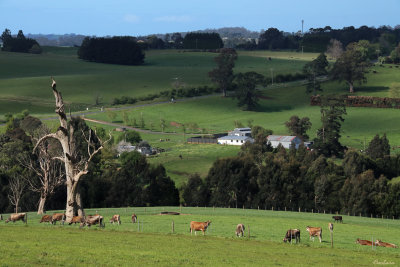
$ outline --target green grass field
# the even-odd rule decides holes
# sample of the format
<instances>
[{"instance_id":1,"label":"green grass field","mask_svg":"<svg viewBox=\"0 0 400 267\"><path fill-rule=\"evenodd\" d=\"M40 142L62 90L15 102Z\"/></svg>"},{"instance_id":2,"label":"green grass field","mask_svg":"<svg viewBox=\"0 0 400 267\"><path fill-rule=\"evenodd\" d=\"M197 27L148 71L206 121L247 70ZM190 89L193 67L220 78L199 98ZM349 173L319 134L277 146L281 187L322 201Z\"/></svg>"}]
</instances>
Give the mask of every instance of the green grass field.
<instances>
[{"instance_id":1,"label":"green grass field","mask_svg":"<svg viewBox=\"0 0 400 267\"><path fill-rule=\"evenodd\" d=\"M18 53L0 52L0 115L9 112L17 112L27 108L33 113L51 113L53 97L50 91L50 75L55 77L62 91L65 100L71 107L72 111L81 110L88 106L94 105L96 96L100 96L105 105L110 104L113 98L117 96L143 96L148 94L171 89L171 85L177 78L187 86L197 86L211 84L207 74L215 65L213 59L216 53L186 52L171 50L160 50L146 51L146 57L144 66L124 66L86 62L78 59L76 54L77 48L65 48L45 47L43 54L38 55ZM274 74L285 73L300 71L305 62L311 59L314 54L303 54L292 52L265 52L251 53L239 53L239 58L237 62L235 71L256 71L270 76L270 69L274 68ZM273 57L270 62L266 57Z\"/></svg>"},{"instance_id":2,"label":"green grass field","mask_svg":"<svg viewBox=\"0 0 400 267\"><path fill-rule=\"evenodd\" d=\"M291 266L319 266L336 265L349 266L353 265L364 266L371 265L375 262L394 262L397 266L400 262L400 257L397 249L379 247L373 248L354 244L357 238L371 240L379 239L396 244L400 243L399 231L400 220L376 219L348 216L343 216L344 224L334 223L334 248L331 247L328 222L332 222L331 214L318 214L293 212L212 208L184 208L175 207L133 208L126 208L97 210L106 218L106 226L103 230L96 227L81 229L77 226L39 224L40 216L29 212L29 222L27 227L20 222L0 225L2 236L0 243L0 262L2 266L27 265L58 265L62 266L79 265L142 265L180 266L184 265L231 266L268 266L272 265ZM204 238L199 232L196 237L189 234L189 224L191 220L200 221L212 220L211 225ZM301 244L286 244L281 242L288 228L298 228L301 232ZM308 225L323 228L323 242L311 241L305 229ZM238 222L247 226L244 238L236 238L233 233ZM122 225L111 225L108 221L113 214L121 214ZM184 215L177 216L157 215L162 211L181 211ZM130 216L133 212L137 214L140 225L140 232L137 224L130 223ZM97 212L94 210L87 210L87 214ZM172 221L174 221L174 233L172 233ZM250 240L247 236L250 227Z\"/></svg>"}]
</instances>

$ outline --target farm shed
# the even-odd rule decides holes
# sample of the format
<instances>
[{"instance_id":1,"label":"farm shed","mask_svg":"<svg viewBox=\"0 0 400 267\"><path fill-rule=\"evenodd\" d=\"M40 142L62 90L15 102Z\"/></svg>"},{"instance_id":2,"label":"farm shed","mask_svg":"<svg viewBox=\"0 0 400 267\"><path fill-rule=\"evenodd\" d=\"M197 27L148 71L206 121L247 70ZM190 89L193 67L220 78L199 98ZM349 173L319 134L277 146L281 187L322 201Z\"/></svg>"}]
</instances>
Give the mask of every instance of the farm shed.
<instances>
[{"instance_id":1,"label":"farm shed","mask_svg":"<svg viewBox=\"0 0 400 267\"><path fill-rule=\"evenodd\" d=\"M235 145L243 145L244 143L249 142L253 143L255 141L251 137L245 136L227 135L229 136L226 136L218 138L218 144Z\"/></svg>"},{"instance_id":2,"label":"farm shed","mask_svg":"<svg viewBox=\"0 0 400 267\"><path fill-rule=\"evenodd\" d=\"M297 150L299 146L302 142L302 140L296 136L285 136L273 135L269 135L267 138L268 141L271 145L274 148L278 147L279 143L280 144L285 148L288 149L292 146L294 145Z\"/></svg>"}]
</instances>

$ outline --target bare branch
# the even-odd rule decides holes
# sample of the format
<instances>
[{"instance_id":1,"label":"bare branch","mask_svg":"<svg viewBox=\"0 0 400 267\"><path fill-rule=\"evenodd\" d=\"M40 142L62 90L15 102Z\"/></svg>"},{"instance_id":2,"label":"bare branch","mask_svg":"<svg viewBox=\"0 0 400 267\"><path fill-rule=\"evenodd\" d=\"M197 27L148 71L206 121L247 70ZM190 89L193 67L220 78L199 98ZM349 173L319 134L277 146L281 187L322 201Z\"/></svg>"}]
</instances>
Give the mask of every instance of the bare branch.
<instances>
[{"instance_id":1,"label":"bare branch","mask_svg":"<svg viewBox=\"0 0 400 267\"><path fill-rule=\"evenodd\" d=\"M40 138L33 149L33 152L35 152L35 151L40 144L47 139L53 138L59 141L60 141L60 140L57 134L55 133L50 133L52 134L48 134Z\"/></svg>"}]
</instances>

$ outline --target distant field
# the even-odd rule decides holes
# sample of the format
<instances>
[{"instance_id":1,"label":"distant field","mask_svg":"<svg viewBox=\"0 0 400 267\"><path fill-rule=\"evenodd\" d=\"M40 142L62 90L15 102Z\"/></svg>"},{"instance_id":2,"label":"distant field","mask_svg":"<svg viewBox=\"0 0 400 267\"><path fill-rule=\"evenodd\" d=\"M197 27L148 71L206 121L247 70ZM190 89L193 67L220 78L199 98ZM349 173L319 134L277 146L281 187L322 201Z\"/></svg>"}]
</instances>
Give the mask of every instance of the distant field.
<instances>
[{"instance_id":1,"label":"distant field","mask_svg":"<svg viewBox=\"0 0 400 267\"><path fill-rule=\"evenodd\" d=\"M174 50L156 50L146 51L145 66L128 66L104 64L87 62L78 59L76 53L78 48L65 48L45 47L43 54L37 55L18 53L0 52L0 115L9 112L18 112L28 107L32 113L49 113L52 109L50 105L53 96L50 91L50 76L54 76L59 84L66 102L70 104L72 111L82 110L89 106L94 105L96 96L101 96L104 105L110 104L114 97L123 95L132 96L143 96L148 94L171 89L171 85L177 78L188 86L196 86L207 85L211 83L207 74L215 65L213 59L217 54L213 53L193 52L185 52ZM306 56L293 52L260 52L256 53L240 52L235 71L255 71L270 76L272 67L274 75L281 73L290 73L300 71L305 62L314 54L305 54ZM266 57L272 57L271 61Z\"/></svg>"},{"instance_id":2,"label":"distant field","mask_svg":"<svg viewBox=\"0 0 400 267\"><path fill-rule=\"evenodd\" d=\"M257 265L258 266L273 265L292 266L296 265L321 266L339 265L344 266L366 266L378 262L392 262L397 266L400 262L399 249L377 247L373 248L354 244L357 238L371 240L379 239L396 244L400 244L400 220L376 219L348 216L343 216L344 224L334 223L334 249L330 248L330 234L327 227L333 215L275 211L210 208L184 208L174 207L132 208L86 210L88 214L98 212L106 218L106 229L99 229L96 225L90 229L81 229L77 226L55 226L38 223L40 217L30 212L28 226L23 226L21 222L0 225L2 236L0 243L0 262L1 266L17 265L135 265L180 266L184 265L229 266ZM211 225L204 237L199 233L190 237L189 224L191 220L200 221L211 220ZM288 228L298 228L301 232L301 244L284 244L282 240ZM323 228L323 242L311 241L305 229L307 225ZM235 226L239 223L246 224L246 238L236 238L234 234ZM120 214L122 222L121 226L108 224L108 220L114 214ZM179 211L186 215L175 216L156 215L162 211ZM134 224L130 223L130 216L133 212L137 214L141 231L139 232L138 223ZM174 224L174 234L172 234L172 220ZM249 227L251 239L247 239Z\"/></svg>"}]
</instances>

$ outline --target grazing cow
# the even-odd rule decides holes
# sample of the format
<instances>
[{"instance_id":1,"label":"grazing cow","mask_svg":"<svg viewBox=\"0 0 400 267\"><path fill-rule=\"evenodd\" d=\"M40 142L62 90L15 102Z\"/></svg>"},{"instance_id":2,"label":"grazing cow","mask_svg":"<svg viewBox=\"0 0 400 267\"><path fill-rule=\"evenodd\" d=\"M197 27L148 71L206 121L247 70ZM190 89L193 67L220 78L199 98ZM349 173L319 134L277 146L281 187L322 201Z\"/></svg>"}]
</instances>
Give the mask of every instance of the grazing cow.
<instances>
[{"instance_id":1,"label":"grazing cow","mask_svg":"<svg viewBox=\"0 0 400 267\"><path fill-rule=\"evenodd\" d=\"M398 246L394 244L381 241L382 240L376 240L375 243L376 246L388 247L393 248L397 248Z\"/></svg>"},{"instance_id":2,"label":"grazing cow","mask_svg":"<svg viewBox=\"0 0 400 267\"><path fill-rule=\"evenodd\" d=\"M21 220L25 223L27 223L27 214L25 213L14 213L16 214L11 214L7 220L4 222L7 223L10 221L12 221L14 223L19 220Z\"/></svg>"},{"instance_id":3,"label":"grazing cow","mask_svg":"<svg viewBox=\"0 0 400 267\"><path fill-rule=\"evenodd\" d=\"M113 215L111 219L110 218L110 223L114 224L112 223L118 223L119 226L121 224L120 215Z\"/></svg>"},{"instance_id":4,"label":"grazing cow","mask_svg":"<svg viewBox=\"0 0 400 267\"><path fill-rule=\"evenodd\" d=\"M132 218L131 216L132 220L132 223L136 223L137 222L137 218L136 214L132 214Z\"/></svg>"},{"instance_id":5,"label":"grazing cow","mask_svg":"<svg viewBox=\"0 0 400 267\"><path fill-rule=\"evenodd\" d=\"M287 231L285 237L283 240L285 242L289 241L290 242L293 240L291 239L295 239L296 243L299 242L300 244L300 230L298 229L290 229L288 230Z\"/></svg>"},{"instance_id":6,"label":"grazing cow","mask_svg":"<svg viewBox=\"0 0 400 267\"><path fill-rule=\"evenodd\" d=\"M61 221L62 225L64 224L66 217L64 213L54 213L52 216L51 222L54 226L55 225L57 221Z\"/></svg>"},{"instance_id":7,"label":"grazing cow","mask_svg":"<svg viewBox=\"0 0 400 267\"><path fill-rule=\"evenodd\" d=\"M86 225L89 227L92 225L100 224L98 225L101 227L105 227L104 220L103 216L97 214L95 215L88 215L80 225L80 227L82 227Z\"/></svg>"},{"instance_id":8,"label":"grazing cow","mask_svg":"<svg viewBox=\"0 0 400 267\"><path fill-rule=\"evenodd\" d=\"M309 232L310 238L311 241L311 237L314 242L314 237L317 236L318 236L320 243L322 242L322 228L320 227L313 227L307 226L306 229Z\"/></svg>"},{"instance_id":9,"label":"grazing cow","mask_svg":"<svg viewBox=\"0 0 400 267\"><path fill-rule=\"evenodd\" d=\"M371 241L367 240L360 240L358 237L355 243L357 244L357 243L361 245L363 245L372 246L373 244Z\"/></svg>"},{"instance_id":10,"label":"grazing cow","mask_svg":"<svg viewBox=\"0 0 400 267\"><path fill-rule=\"evenodd\" d=\"M46 215L42 216L42 217L40 221L40 223L45 222L51 223L52 219L52 216L50 215Z\"/></svg>"},{"instance_id":11,"label":"grazing cow","mask_svg":"<svg viewBox=\"0 0 400 267\"><path fill-rule=\"evenodd\" d=\"M242 224L238 224L236 228L236 231L235 232L237 237L242 236L242 237L244 236L245 226Z\"/></svg>"},{"instance_id":12,"label":"grazing cow","mask_svg":"<svg viewBox=\"0 0 400 267\"><path fill-rule=\"evenodd\" d=\"M74 223L76 226L76 223L83 223L84 221L84 220L83 216L73 216L72 220L69 222L69 226L70 225Z\"/></svg>"},{"instance_id":13,"label":"grazing cow","mask_svg":"<svg viewBox=\"0 0 400 267\"><path fill-rule=\"evenodd\" d=\"M190 234L191 232L191 235L194 230L196 236L196 231L202 231L204 236L205 234L205 232L210 224L211 224L211 221L203 222L199 222L191 221L190 226Z\"/></svg>"},{"instance_id":14,"label":"grazing cow","mask_svg":"<svg viewBox=\"0 0 400 267\"><path fill-rule=\"evenodd\" d=\"M343 223L342 216L332 216L332 217L335 221L335 223L338 221L342 223Z\"/></svg>"}]
</instances>

